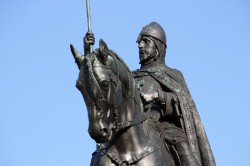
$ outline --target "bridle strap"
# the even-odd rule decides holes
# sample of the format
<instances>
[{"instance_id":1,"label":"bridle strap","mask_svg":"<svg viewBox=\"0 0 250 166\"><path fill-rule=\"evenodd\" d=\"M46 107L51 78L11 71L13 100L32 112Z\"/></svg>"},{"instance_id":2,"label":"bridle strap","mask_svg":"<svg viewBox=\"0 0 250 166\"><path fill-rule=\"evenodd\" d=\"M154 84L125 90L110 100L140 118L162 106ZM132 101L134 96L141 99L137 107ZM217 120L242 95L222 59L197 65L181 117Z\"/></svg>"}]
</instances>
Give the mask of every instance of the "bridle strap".
<instances>
[{"instance_id":1,"label":"bridle strap","mask_svg":"<svg viewBox=\"0 0 250 166\"><path fill-rule=\"evenodd\" d=\"M105 99L100 86L95 77L93 72L93 68L91 60L92 59L86 58L87 60L87 65L89 72L90 77L94 84L97 88L99 92L99 97L100 101L105 101ZM95 53L94 55L93 53L94 59L95 60L96 58Z\"/></svg>"},{"instance_id":2,"label":"bridle strap","mask_svg":"<svg viewBox=\"0 0 250 166\"><path fill-rule=\"evenodd\" d=\"M132 126L133 126L140 123L144 121L148 118L150 111L151 110L147 110L147 112L145 114L141 115L135 119L129 120L131 121L126 121L118 123L117 124L116 130L118 131L125 128Z\"/></svg>"}]
</instances>

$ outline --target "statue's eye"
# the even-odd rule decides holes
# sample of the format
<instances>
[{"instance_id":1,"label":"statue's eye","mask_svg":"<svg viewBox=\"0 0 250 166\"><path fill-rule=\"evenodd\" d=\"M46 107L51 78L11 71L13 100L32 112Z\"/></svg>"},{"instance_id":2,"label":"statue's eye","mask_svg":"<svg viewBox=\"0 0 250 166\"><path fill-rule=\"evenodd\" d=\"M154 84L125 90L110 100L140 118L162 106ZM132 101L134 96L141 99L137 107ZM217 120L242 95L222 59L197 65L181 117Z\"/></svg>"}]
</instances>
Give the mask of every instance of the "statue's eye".
<instances>
[{"instance_id":1,"label":"statue's eye","mask_svg":"<svg viewBox=\"0 0 250 166\"><path fill-rule=\"evenodd\" d=\"M101 88L107 89L109 86L109 81L105 80L103 81L102 82L102 87Z\"/></svg>"},{"instance_id":2,"label":"statue's eye","mask_svg":"<svg viewBox=\"0 0 250 166\"><path fill-rule=\"evenodd\" d=\"M144 42L148 44L150 43L150 40L146 39L144 39Z\"/></svg>"}]
</instances>

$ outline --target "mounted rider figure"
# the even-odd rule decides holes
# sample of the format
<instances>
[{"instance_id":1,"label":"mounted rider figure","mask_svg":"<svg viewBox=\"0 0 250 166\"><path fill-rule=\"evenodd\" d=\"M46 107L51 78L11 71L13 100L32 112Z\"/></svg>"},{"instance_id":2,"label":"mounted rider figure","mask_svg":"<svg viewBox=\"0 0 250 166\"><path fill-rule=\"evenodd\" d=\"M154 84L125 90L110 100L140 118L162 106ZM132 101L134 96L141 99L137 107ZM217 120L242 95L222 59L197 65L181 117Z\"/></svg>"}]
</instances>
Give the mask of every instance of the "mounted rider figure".
<instances>
[{"instance_id":1,"label":"mounted rider figure","mask_svg":"<svg viewBox=\"0 0 250 166\"><path fill-rule=\"evenodd\" d=\"M165 64L165 58L167 46L166 36L162 27L157 22L151 22L142 29L137 39L141 68L133 72L142 98L144 102L144 108L151 108L151 117L152 123L159 132L163 138L171 152L176 162L183 166L189 166L202 165L210 166L215 165L215 163L205 131L201 122L200 118L181 72L175 69L172 69Z\"/></svg>"}]
</instances>

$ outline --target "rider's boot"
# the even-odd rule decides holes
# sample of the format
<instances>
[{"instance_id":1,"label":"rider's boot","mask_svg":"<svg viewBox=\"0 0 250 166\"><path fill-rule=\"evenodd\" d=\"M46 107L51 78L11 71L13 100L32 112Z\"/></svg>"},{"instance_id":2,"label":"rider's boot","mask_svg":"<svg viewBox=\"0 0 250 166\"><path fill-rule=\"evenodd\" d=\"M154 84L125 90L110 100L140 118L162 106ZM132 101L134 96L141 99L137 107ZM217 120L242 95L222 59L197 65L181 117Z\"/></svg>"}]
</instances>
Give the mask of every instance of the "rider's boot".
<instances>
[{"instance_id":1,"label":"rider's boot","mask_svg":"<svg viewBox=\"0 0 250 166\"><path fill-rule=\"evenodd\" d=\"M186 141L180 141L182 142L178 142L175 146L176 149L178 153L179 157L181 161L182 166L199 166L199 165L194 155L193 154L189 145Z\"/></svg>"}]
</instances>

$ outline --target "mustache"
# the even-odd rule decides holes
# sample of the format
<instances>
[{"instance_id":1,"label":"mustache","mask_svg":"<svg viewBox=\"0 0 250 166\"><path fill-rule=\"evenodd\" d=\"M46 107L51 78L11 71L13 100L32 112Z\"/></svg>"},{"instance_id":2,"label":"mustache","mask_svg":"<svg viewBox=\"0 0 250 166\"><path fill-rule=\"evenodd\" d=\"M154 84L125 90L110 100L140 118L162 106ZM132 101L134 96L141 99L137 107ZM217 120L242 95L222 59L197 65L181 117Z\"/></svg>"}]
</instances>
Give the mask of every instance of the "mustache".
<instances>
[{"instance_id":1,"label":"mustache","mask_svg":"<svg viewBox=\"0 0 250 166\"><path fill-rule=\"evenodd\" d=\"M141 50L140 48L139 53L142 54L146 53L146 50L142 49Z\"/></svg>"}]
</instances>

